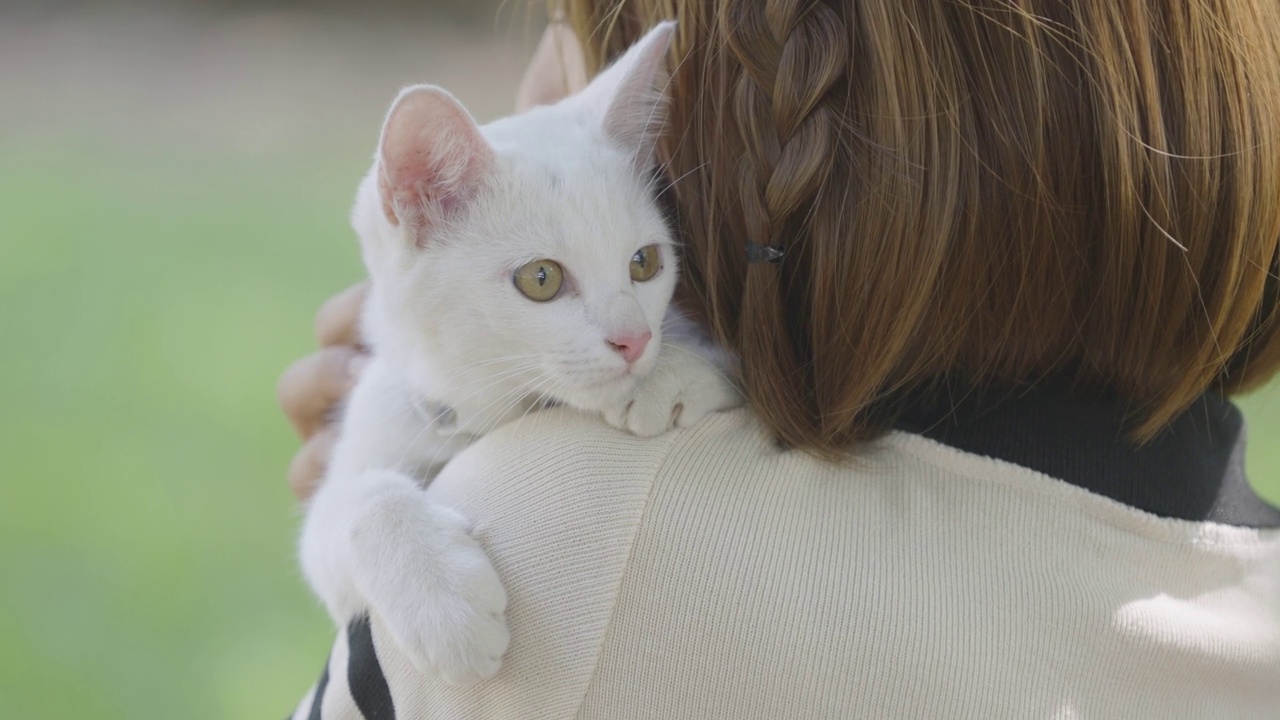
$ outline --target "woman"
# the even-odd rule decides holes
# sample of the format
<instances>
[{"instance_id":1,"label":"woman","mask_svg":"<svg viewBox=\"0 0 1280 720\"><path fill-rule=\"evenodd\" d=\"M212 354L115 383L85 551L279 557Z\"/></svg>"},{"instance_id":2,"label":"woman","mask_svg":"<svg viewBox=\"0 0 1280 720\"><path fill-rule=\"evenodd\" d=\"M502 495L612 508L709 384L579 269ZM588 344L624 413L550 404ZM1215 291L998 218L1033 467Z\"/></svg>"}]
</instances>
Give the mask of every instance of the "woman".
<instances>
[{"instance_id":1,"label":"woman","mask_svg":"<svg viewBox=\"0 0 1280 720\"><path fill-rule=\"evenodd\" d=\"M621 4L567 0L564 11L587 73L562 66L573 45L544 46L524 96L547 99L561 80L586 77L671 11L680 21L670 125L663 146L672 215L685 243L685 302L742 361L742 381L752 406L651 441L628 437L591 419L557 411L492 434L454 460L427 492L471 516L509 591L512 646L496 679L464 690L415 673L373 623L352 628L335 648L322 716L464 717L1276 717L1280 709L1280 519L1244 482L1242 417L1224 397L1265 383L1280 366L1280 7L1272 0L1224 0L1220 3L877 0L638 0ZM307 436L342 389L344 350L329 350L283 378L283 404ZM320 313L322 343L350 344L355 291ZM303 496L324 450L313 438L292 471Z\"/></svg>"}]
</instances>

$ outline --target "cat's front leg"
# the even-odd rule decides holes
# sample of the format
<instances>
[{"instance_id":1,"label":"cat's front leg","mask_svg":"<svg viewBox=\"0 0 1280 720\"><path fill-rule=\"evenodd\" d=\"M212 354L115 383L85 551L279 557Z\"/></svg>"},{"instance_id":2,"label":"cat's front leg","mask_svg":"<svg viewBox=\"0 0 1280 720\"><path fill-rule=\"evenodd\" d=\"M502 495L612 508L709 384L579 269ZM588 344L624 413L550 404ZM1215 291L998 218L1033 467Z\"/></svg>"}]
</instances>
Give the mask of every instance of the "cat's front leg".
<instances>
[{"instance_id":1,"label":"cat's front leg","mask_svg":"<svg viewBox=\"0 0 1280 720\"><path fill-rule=\"evenodd\" d=\"M470 683L495 673L508 641L504 615L506 597L497 575L480 545L473 539L467 522L453 510L429 502L410 470L444 460L455 448L441 443L408 401L412 394L381 361L374 359L353 391L326 478L308 506L299 550L305 576L340 627L362 613L375 612L407 654L425 670L434 670L451 683Z\"/></svg>"},{"instance_id":2,"label":"cat's front leg","mask_svg":"<svg viewBox=\"0 0 1280 720\"><path fill-rule=\"evenodd\" d=\"M664 336L658 357L652 370L627 397L604 410L604 418L609 424L641 436L655 436L675 427L690 427L710 413L739 406L743 401L742 395L732 379L734 364L732 355L712 343L696 325L673 309L664 321Z\"/></svg>"},{"instance_id":3,"label":"cat's front leg","mask_svg":"<svg viewBox=\"0 0 1280 720\"><path fill-rule=\"evenodd\" d=\"M317 501L342 505L312 507L302 539L302 564L309 581L340 628L361 614L377 614L406 655L423 671L434 672L450 683L470 684L491 676L497 671L510 638L505 621L506 593L484 550L472 535L469 522L454 510L429 501L414 479L393 470L368 470L351 479L329 478L349 488L359 486L359 492L317 494Z\"/></svg>"},{"instance_id":4,"label":"cat's front leg","mask_svg":"<svg viewBox=\"0 0 1280 720\"><path fill-rule=\"evenodd\" d=\"M354 509L351 537L354 585L383 622L392 638L421 670L437 673L449 683L467 685L496 674L510 639L505 619L506 593L488 557L473 536L470 523L455 510L429 501L421 490L403 476L391 471L367 471L361 482L375 489Z\"/></svg>"}]
</instances>

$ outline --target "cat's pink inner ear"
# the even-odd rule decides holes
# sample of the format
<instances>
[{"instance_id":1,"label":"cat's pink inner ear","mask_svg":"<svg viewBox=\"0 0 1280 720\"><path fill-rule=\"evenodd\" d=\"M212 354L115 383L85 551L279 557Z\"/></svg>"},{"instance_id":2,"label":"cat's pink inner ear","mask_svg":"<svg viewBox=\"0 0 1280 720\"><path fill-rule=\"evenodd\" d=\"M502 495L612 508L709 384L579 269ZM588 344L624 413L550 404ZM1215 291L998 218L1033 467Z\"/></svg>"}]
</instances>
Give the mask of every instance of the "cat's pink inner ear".
<instances>
[{"instance_id":1,"label":"cat's pink inner ear","mask_svg":"<svg viewBox=\"0 0 1280 720\"><path fill-rule=\"evenodd\" d=\"M420 86L404 90L391 109L384 127L379 152L379 185L384 212L391 223L422 232L454 211L478 192L485 173L493 164L493 152L466 109L446 91L432 86Z\"/></svg>"}]
</instances>

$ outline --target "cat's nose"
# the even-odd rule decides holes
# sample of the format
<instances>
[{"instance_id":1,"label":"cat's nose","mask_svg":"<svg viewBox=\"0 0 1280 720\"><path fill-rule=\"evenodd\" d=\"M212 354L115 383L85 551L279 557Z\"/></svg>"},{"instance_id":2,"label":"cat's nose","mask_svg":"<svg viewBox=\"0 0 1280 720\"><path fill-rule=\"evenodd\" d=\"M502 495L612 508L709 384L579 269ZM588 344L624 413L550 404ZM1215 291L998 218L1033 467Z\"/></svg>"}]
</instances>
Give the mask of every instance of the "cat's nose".
<instances>
[{"instance_id":1,"label":"cat's nose","mask_svg":"<svg viewBox=\"0 0 1280 720\"><path fill-rule=\"evenodd\" d=\"M605 340L609 345L620 353L629 365L641 356L652 336L651 332L647 331L640 334L624 334L615 336Z\"/></svg>"}]
</instances>

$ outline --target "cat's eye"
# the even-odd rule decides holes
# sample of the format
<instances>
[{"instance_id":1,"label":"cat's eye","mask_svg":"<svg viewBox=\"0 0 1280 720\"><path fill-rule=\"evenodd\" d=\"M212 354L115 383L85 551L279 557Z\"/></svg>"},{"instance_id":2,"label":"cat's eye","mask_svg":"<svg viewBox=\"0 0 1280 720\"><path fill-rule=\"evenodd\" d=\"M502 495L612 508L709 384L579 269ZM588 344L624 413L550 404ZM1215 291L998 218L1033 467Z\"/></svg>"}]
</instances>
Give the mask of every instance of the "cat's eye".
<instances>
[{"instance_id":1,"label":"cat's eye","mask_svg":"<svg viewBox=\"0 0 1280 720\"><path fill-rule=\"evenodd\" d=\"M515 271L513 275L513 283L520 292L532 300L539 302L544 302L554 299L559 293L563 283L563 269L557 262L547 259L541 259L526 264Z\"/></svg>"},{"instance_id":2,"label":"cat's eye","mask_svg":"<svg viewBox=\"0 0 1280 720\"><path fill-rule=\"evenodd\" d=\"M661 268L661 253L658 245L650 245L642 248L633 255L630 264L630 275L632 280L638 282L645 282L655 277Z\"/></svg>"}]
</instances>

